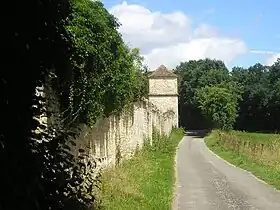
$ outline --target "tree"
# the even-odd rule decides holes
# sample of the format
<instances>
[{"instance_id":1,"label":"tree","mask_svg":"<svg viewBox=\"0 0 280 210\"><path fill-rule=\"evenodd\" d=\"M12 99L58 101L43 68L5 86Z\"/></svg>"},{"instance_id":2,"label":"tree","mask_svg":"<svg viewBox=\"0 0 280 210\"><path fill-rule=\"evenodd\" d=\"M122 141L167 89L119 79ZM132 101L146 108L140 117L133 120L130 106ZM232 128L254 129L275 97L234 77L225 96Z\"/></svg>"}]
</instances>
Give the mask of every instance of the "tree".
<instances>
[{"instance_id":1,"label":"tree","mask_svg":"<svg viewBox=\"0 0 280 210\"><path fill-rule=\"evenodd\" d=\"M203 116L200 109L198 107L198 103L196 99L195 94L196 90L206 86L210 86L217 85L223 83L227 83L230 79L228 70L225 65L222 61L216 60L205 59L203 60L202 59L195 61L193 60L183 63L176 67L176 71L179 73L180 77L179 102L180 122L181 126L187 127L189 129L203 129L211 126L211 121Z\"/></svg>"},{"instance_id":2,"label":"tree","mask_svg":"<svg viewBox=\"0 0 280 210\"><path fill-rule=\"evenodd\" d=\"M268 111L270 118L270 120L271 130L275 131L280 130L280 124L279 126L280 117L279 112L280 114L280 58L278 58L276 62L269 68L269 93L270 91L268 102Z\"/></svg>"},{"instance_id":3,"label":"tree","mask_svg":"<svg viewBox=\"0 0 280 210\"><path fill-rule=\"evenodd\" d=\"M147 75L148 70L146 69L148 69L147 65L144 64L144 57L140 55L140 51L139 48L133 48L130 52L134 62L135 81L133 82L135 83L133 92L135 93L134 100L139 100L143 97L147 97L148 95L148 73Z\"/></svg>"},{"instance_id":4,"label":"tree","mask_svg":"<svg viewBox=\"0 0 280 210\"><path fill-rule=\"evenodd\" d=\"M237 95L225 88L218 87L212 86L213 87L208 86L200 88L196 92L196 100L197 100L199 104L199 108L201 109L203 113L206 117L210 118L214 125L214 128L228 129L232 129L234 125L236 117L237 117Z\"/></svg>"},{"instance_id":5,"label":"tree","mask_svg":"<svg viewBox=\"0 0 280 210\"><path fill-rule=\"evenodd\" d=\"M257 131L276 132L280 130L279 117L280 108L279 101L279 94L280 84L279 80L280 74L280 58L271 66L265 66L258 63L247 68L235 67L229 72L222 61L206 59L202 60L185 62L177 66L176 70L180 76L180 95L179 102L180 124L190 129L200 129L212 127L212 118L205 118L200 107L202 102L198 103L198 97L194 97L200 89L208 86L211 87L224 88L237 96L238 110L236 121L233 126L234 129L250 131Z\"/></svg>"},{"instance_id":6,"label":"tree","mask_svg":"<svg viewBox=\"0 0 280 210\"><path fill-rule=\"evenodd\" d=\"M232 74L232 81L236 82L239 86L243 88L243 92L242 96L243 100L239 104L240 108L239 113L236 124L236 128L239 129L253 130L264 129L265 126L269 125L268 106L268 102L270 95L269 82L268 78L269 72L267 67L260 64L255 64L247 69L241 68L233 68ZM264 127L264 123L266 124Z\"/></svg>"},{"instance_id":7,"label":"tree","mask_svg":"<svg viewBox=\"0 0 280 210\"><path fill-rule=\"evenodd\" d=\"M118 30L119 24L114 16L112 15L104 8L102 3L98 1L82 0L72 0L71 3L72 12L65 22L64 26L67 32L68 41L73 43L71 59L71 64L74 68L72 74L71 83L69 93L71 110L69 111L68 115L73 117L76 123L84 123L93 125L97 118L101 117L108 116L114 112L119 112L123 107L134 99L134 86L137 85L134 81L135 72L133 69L133 58L128 47L124 43ZM76 117L79 112L79 118Z\"/></svg>"}]
</instances>

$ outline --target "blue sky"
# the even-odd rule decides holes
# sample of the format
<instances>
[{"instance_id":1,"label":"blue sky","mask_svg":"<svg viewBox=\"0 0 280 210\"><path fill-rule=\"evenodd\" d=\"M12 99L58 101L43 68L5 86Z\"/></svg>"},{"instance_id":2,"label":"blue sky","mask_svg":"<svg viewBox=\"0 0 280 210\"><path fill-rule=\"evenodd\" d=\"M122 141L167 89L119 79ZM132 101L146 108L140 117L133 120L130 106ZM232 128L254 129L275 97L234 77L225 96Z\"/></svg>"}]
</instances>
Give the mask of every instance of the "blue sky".
<instances>
[{"instance_id":1,"label":"blue sky","mask_svg":"<svg viewBox=\"0 0 280 210\"><path fill-rule=\"evenodd\" d=\"M237 38L242 40L246 45L249 50L256 51L266 51L280 53L280 0L260 0L256 1L250 0L175 0L128 0L125 2L140 5L152 11L159 11L165 13L170 13L176 11L180 11L185 13L192 19L194 27L204 23L217 27L222 36ZM258 62L265 63L270 54L261 53L261 52L259 53L248 53L237 57L230 65L235 65L248 66ZM104 0L105 7L110 8L115 5L120 3L123 1L111 0Z\"/></svg>"}]
</instances>

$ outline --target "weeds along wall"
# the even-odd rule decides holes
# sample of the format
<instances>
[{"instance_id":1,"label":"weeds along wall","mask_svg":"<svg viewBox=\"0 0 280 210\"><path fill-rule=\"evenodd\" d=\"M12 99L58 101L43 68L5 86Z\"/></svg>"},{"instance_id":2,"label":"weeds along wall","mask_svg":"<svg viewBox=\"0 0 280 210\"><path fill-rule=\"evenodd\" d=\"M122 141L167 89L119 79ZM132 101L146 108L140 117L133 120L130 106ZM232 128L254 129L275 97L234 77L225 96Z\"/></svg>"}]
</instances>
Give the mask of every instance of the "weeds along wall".
<instances>
[{"instance_id":1,"label":"weeds along wall","mask_svg":"<svg viewBox=\"0 0 280 210\"><path fill-rule=\"evenodd\" d=\"M169 135L173 127L174 117L176 117L174 110L169 110L165 112L160 111L156 106L151 103L146 99L143 100L124 110L122 114L118 116L111 116L108 118L98 120L93 128L88 127L83 125L81 134L77 141L76 149L74 151L74 155L78 155L78 148L86 148L89 156L100 160L100 166L105 167L109 165L115 165L119 163L121 159L128 158L134 154L136 150L141 148L146 140L152 143L152 133L154 128L161 134Z\"/></svg>"}]
</instances>

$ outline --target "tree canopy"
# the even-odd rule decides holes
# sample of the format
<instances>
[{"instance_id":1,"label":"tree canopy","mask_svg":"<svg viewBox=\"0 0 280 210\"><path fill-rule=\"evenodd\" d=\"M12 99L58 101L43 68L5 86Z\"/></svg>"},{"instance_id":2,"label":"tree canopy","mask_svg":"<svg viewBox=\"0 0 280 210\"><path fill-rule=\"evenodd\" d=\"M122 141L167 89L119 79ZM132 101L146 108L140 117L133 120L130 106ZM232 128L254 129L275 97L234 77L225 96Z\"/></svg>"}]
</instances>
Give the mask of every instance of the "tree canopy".
<instances>
[{"instance_id":1,"label":"tree canopy","mask_svg":"<svg viewBox=\"0 0 280 210\"><path fill-rule=\"evenodd\" d=\"M280 75L280 58L271 66L265 66L258 63L248 68L236 67L229 71L222 61L206 59L202 60L183 62L175 68L180 76L180 124L190 129L197 129L217 127L232 128L243 130L255 131L259 130L264 131L279 131L280 127L279 120L279 113L280 109L279 102L279 91L280 85L279 81Z\"/></svg>"},{"instance_id":2,"label":"tree canopy","mask_svg":"<svg viewBox=\"0 0 280 210\"><path fill-rule=\"evenodd\" d=\"M237 114L237 98L236 94L232 92L228 89L215 86L209 87L211 86L207 86L201 88L196 91L196 99L202 112L205 116L209 117L213 124L214 128L231 129L236 120Z\"/></svg>"},{"instance_id":3,"label":"tree canopy","mask_svg":"<svg viewBox=\"0 0 280 210\"><path fill-rule=\"evenodd\" d=\"M176 70L181 77L180 81L180 91L179 89L180 97L179 109L180 111L180 123L185 126L191 129L192 127L200 129L201 128L210 126L209 123L210 123L209 118L202 114L195 96L197 89L207 86L211 86L220 84L225 83L230 80L229 72L225 65L222 61L206 59L204 60L201 59L196 61L194 60L182 63L176 67Z\"/></svg>"}]
</instances>

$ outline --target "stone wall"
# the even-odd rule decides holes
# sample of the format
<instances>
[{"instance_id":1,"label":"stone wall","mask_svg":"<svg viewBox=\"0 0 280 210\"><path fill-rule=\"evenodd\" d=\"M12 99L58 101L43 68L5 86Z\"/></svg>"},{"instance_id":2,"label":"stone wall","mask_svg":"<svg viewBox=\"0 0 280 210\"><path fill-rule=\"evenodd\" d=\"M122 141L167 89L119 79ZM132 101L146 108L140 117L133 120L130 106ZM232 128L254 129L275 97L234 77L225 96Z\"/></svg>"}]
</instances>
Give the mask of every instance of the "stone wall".
<instances>
[{"instance_id":1,"label":"stone wall","mask_svg":"<svg viewBox=\"0 0 280 210\"><path fill-rule=\"evenodd\" d=\"M178 127L178 107L177 80L176 76L168 71L163 65L157 71L156 69L154 77L149 78L149 99L143 99L130 107L125 109L119 116L111 116L107 118L98 120L92 129L84 125L81 125L81 134L76 140L76 145L73 149L73 153L77 158L80 148L86 150L90 158L101 159L101 163L100 166L114 165L124 158L127 158L134 154L137 148L141 148L145 142L152 144L152 135L153 129L155 129L162 134L169 135L173 127ZM60 123L55 123L59 117L59 113L56 114L55 109L59 110L57 103L52 103L58 99L50 97L57 94L50 89L44 89L44 87L38 87L36 90L36 94L47 98L46 105L53 115L48 118L44 115L38 116L38 121L42 124L60 126ZM160 76L156 74L169 74L169 76ZM39 128L34 132L42 132Z\"/></svg>"},{"instance_id":2,"label":"stone wall","mask_svg":"<svg viewBox=\"0 0 280 210\"><path fill-rule=\"evenodd\" d=\"M171 111L162 112L145 98L143 100L133 105L133 107L125 109L120 116L111 116L108 118L98 120L94 127L90 128L83 125L81 135L77 140L77 149L74 150L76 156L77 154L78 148L87 148L88 154L92 157L102 159L101 164L102 166L113 165L117 164L121 159L129 157L134 154L137 148L142 148L144 141L150 141L147 143L152 143L152 132L155 127L161 134L169 135L172 129L175 113Z\"/></svg>"},{"instance_id":3,"label":"stone wall","mask_svg":"<svg viewBox=\"0 0 280 210\"><path fill-rule=\"evenodd\" d=\"M173 95L168 96L160 95L153 95L155 96L150 96L149 99L150 102L157 105L157 106L162 112L173 111L174 113L173 121L173 125L176 127L178 127L178 98L176 95L172 96Z\"/></svg>"},{"instance_id":4,"label":"stone wall","mask_svg":"<svg viewBox=\"0 0 280 210\"><path fill-rule=\"evenodd\" d=\"M178 128L178 95L177 78L175 77L155 77L149 79L149 101L153 104L160 110L163 112L169 111L169 110L174 112L175 116L173 118L173 125Z\"/></svg>"}]
</instances>

